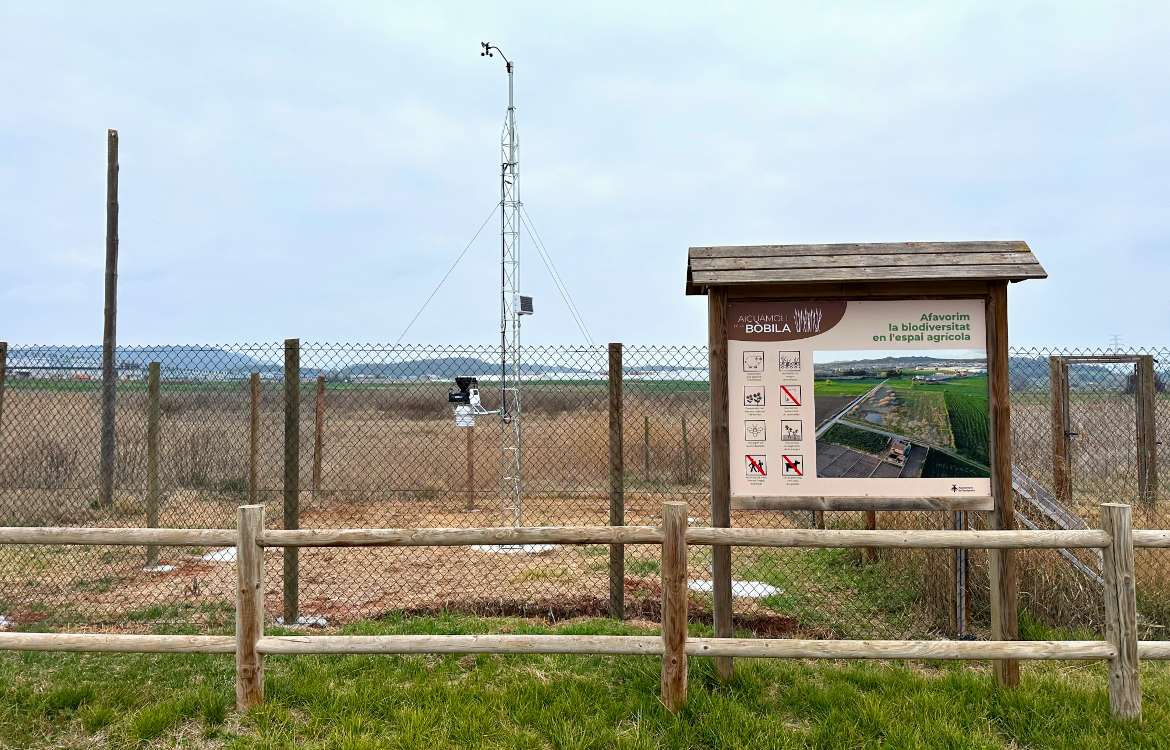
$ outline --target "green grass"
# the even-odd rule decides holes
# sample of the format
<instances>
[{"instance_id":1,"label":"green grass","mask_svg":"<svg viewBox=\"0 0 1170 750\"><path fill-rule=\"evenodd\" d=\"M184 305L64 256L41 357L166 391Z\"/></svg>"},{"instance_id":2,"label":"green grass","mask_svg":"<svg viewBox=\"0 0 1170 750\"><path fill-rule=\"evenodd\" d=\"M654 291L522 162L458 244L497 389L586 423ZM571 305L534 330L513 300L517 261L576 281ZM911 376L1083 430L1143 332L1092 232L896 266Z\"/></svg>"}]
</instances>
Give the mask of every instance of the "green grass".
<instances>
[{"instance_id":1,"label":"green grass","mask_svg":"<svg viewBox=\"0 0 1170 750\"><path fill-rule=\"evenodd\" d=\"M822 435L820 439L872 454L881 454L889 443L889 437L865 430L858 429L839 422Z\"/></svg>"},{"instance_id":2,"label":"green grass","mask_svg":"<svg viewBox=\"0 0 1170 750\"><path fill-rule=\"evenodd\" d=\"M759 605L767 610L796 618L801 626L833 630L835 636L864 638L878 632L921 631L929 625L912 620L920 610L915 607L918 590L917 571L900 568L894 576L884 560L868 565L861 564L856 550L839 549L777 550L735 550L733 557L733 569L736 580L758 581L778 587L781 593L759 599ZM842 626L842 618L835 616L834 605L846 602L863 630L857 631Z\"/></svg>"},{"instance_id":3,"label":"green grass","mask_svg":"<svg viewBox=\"0 0 1170 750\"><path fill-rule=\"evenodd\" d=\"M937 662L907 664L737 659L734 677L725 685L715 681L711 659L691 658L688 703L674 716L658 703L660 661L653 657L523 656L292 656L267 659L266 702L238 720L233 713L233 661L231 656L7 653L0 654L0 746L7 748L94 747L133 748L164 746L246 748L559 748L947 748L951 750L1003 748L1159 748L1170 733L1170 671L1164 663L1142 663L1144 721L1124 724L1109 717L1104 664L1024 663L1019 690L995 689L986 667ZM443 617L356 624L348 633L548 632L517 620ZM645 633L654 632L599 619L555 628L558 633Z\"/></svg>"}]
</instances>

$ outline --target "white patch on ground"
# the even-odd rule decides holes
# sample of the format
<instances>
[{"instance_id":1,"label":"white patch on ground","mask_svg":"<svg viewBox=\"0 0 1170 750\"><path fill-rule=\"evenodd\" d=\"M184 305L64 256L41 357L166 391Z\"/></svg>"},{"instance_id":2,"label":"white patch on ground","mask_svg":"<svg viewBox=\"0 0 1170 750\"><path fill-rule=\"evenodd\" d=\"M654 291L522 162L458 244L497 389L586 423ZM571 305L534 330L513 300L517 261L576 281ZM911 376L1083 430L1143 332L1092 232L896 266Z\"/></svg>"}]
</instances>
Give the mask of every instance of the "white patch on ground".
<instances>
[{"instance_id":1,"label":"white patch on ground","mask_svg":"<svg viewBox=\"0 0 1170 750\"><path fill-rule=\"evenodd\" d=\"M164 572L168 572L174 570L174 566L168 565L158 565L158 566L143 568L143 572L153 573Z\"/></svg>"},{"instance_id":2,"label":"white patch on ground","mask_svg":"<svg viewBox=\"0 0 1170 750\"><path fill-rule=\"evenodd\" d=\"M293 625L287 626L292 628L305 627L326 627L328 623L325 617L321 616L303 615L298 617ZM274 621L274 625L280 626L284 626L284 617L277 617Z\"/></svg>"},{"instance_id":3,"label":"white patch on ground","mask_svg":"<svg viewBox=\"0 0 1170 750\"><path fill-rule=\"evenodd\" d=\"M0 614L0 630L3 630L13 626L17 623Z\"/></svg>"},{"instance_id":4,"label":"white patch on ground","mask_svg":"<svg viewBox=\"0 0 1170 750\"><path fill-rule=\"evenodd\" d=\"M758 581L740 581L732 580L732 597L757 598L781 594L782 590L774 586ZM703 580L688 581L688 590L702 592L713 592L713 581Z\"/></svg>"},{"instance_id":5,"label":"white patch on ground","mask_svg":"<svg viewBox=\"0 0 1170 750\"><path fill-rule=\"evenodd\" d=\"M550 544L526 544L522 545L473 545L472 549L488 553L505 554L541 554L552 551L557 549L560 545Z\"/></svg>"},{"instance_id":6,"label":"white patch on ground","mask_svg":"<svg viewBox=\"0 0 1170 750\"><path fill-rule=\"evenodd\" d=\"M235 562L237 558L236 549L234 546L208 552L201 557L202 560L212 562Z\"/></svg>"}]
</instances>

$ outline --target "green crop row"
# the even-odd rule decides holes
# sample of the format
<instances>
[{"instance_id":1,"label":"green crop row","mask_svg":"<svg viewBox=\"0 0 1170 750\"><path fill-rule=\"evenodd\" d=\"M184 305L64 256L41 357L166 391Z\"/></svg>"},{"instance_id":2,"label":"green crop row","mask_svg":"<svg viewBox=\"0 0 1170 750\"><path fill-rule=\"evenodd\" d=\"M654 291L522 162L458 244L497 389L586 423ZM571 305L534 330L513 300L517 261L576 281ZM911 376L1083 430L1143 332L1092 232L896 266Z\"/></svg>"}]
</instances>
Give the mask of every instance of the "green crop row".
<instances>
[{"instance_id":1,"label":"green crop row","mask_svg":"<svg viewBox=\"0 0 1170 750\"><path fill-rule=\"evenodd\" d=\"M847 426L841 423L837 423L822 436L824 440L872 454L881 454L889 443L889 438L880 434Z\"/></svg>"},{"instance_id":2,"label":"green crop row","mask_svg":"<svg viewBox=\"0 0 1170 750\"><path fill-rule=\"evenodd\" d=\"M987 397L950 391L945 391L944 396L956 450L962 455L983 465L989 465L989 405Z\"/></svg>"}]
</instances>

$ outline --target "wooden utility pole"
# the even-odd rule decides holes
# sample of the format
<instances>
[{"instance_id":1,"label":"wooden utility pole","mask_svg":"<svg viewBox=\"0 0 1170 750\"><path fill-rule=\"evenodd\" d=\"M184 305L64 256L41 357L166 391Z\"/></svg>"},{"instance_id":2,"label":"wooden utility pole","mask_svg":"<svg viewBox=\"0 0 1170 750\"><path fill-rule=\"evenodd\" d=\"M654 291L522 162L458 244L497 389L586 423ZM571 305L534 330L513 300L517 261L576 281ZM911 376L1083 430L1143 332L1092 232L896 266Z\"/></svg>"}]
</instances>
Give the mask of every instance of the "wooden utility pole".
<instances>
[{"instance_id":1,"label":"wooden utility pole","mask_svg":"<svg viewBox=\"0 0 1170 750\"><path fill-rule=\"evenodd\" d=\"M104 507L112 506L113 496L116 439L115 416L116 384L116 362L117 270L119 241L118 228L119 209L118 198L118 132L111 129L108 133L107 178L105 284L101 412L101 445L99 491L98 504Z\"/></svg>"},{"instance_id":2,"label":"wooden utility pole","mask_svg":"<svg viewBox=\"0 0 1170 750\"><path fill-rule=\"evenodd\" d=\"M610 475L610 526L625 526L624 507L624 442L623 419L623 347L621 343L610 343L608 350L609 469ZM611 618L624 619L624 575L625 565L623 544L611 544L609 550L610 554L609 569L609 586L610 590L609 611Z\"/></svg>"},{"instance_id":3,"label":"wooden utility pole","mask_svg":"<svg viewBox=\"0 0 1170 750\"><path fill-rule=\"evenodd\" d=\"M160 488L159 483L159 451L161 380L161 362L150 362L148 370L148 416L147 443L147 487L146 510L148 528L157 528L159 523ZM158 546L151 545L147 547L146 569L158 568Z\"/></svg>"},{"instance_id":4,"label":"wooden utility pole","mask_svg":"<svg viewBox=\"0 0 1170 750\"><path fill-rule=\"evenodd\" d=\"M1005 530L1015 529L1010 420L1010 399L1007 300L1007 281L992 281L990 285L986 311L986 321L990 422L991 489L994 502L995 528ZM989 550L992 621L992 640L1018 640L1018 595L1016 549ZM1001 686L1014 687L1019 685L1019 662L1015 660L997 660L993 665L996 682Z\"/></svg>"},{"instance_id":5,"label":"wooden utility pole","mask_svg":"<svg viewBox=\"0 0 1170 750\"><path fill-rule=\"evenodd\" d=\"M299 490L300 468L299 460L300 382L300 362L299 339L286 339L284 346L284 399L285 403L283 521L285 529L299 529ZM285 626L297 623L299 607L299 547L287 546L283 552L283 615Z\"/></svg>"}]
</instances>

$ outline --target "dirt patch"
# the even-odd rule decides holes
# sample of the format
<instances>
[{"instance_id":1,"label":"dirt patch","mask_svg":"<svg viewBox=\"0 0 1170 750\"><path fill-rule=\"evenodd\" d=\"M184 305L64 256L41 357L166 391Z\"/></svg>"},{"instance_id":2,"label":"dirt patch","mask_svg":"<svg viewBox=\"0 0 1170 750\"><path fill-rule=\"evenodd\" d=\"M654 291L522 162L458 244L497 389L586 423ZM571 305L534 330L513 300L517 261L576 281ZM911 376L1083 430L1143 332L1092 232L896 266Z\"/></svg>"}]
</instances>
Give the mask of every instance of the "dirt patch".
<instances>
[{"instance_id":1,"label":"dirt patch","mask_svg":"<svg viewBox=\"0 0 1170 750\"><path fill-rule=\"evenodd\" d=\"M400 614L406 617L434 616L446 613L473 614L480 617L516 617L541 621L551 624L582 618L605 618L609 616L609 598L583 595L532 600L526 599L473 599L447 602L398 610L386 614ZM829 630L801 626L796 618L762 611L735 614L732 622L736 629L749 631L754 637L771 638L834 638ZM640 620L653 623L661 621L661 597L626 598L625 606L626 620ZM712 613L691 600L688 606L688 620L712 625ZM632 579L627 579L628 587Z\"/></svg>"}]
</instances>

